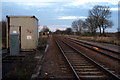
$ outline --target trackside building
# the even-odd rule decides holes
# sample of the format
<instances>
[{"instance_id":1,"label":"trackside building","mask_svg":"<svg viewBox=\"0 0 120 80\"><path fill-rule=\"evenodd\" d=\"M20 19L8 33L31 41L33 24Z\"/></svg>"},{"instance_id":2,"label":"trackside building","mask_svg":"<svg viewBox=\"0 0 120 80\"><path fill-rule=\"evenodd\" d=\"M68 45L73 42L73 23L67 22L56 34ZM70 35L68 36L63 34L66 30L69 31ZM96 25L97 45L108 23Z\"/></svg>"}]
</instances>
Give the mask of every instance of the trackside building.
<instances>
[{"instance_id":1,"label":"trackside building","mask_svg":"<svg viewBox=\"0 0 120 80\"><path fill-rule=\"evenodd\" d=\"M13 33L11 34L15 33L19 34L19 38L20 50L24 51L28 51L35 50L37 48L38 44L38 36L39 38L38 33L38 19L34 16L6 16L6 22L7 32L6 30L7 34L7 47L9 50L10 46L10 34ZM14 41L13 42L14 44Z\"/></svg>"}]
</instances>

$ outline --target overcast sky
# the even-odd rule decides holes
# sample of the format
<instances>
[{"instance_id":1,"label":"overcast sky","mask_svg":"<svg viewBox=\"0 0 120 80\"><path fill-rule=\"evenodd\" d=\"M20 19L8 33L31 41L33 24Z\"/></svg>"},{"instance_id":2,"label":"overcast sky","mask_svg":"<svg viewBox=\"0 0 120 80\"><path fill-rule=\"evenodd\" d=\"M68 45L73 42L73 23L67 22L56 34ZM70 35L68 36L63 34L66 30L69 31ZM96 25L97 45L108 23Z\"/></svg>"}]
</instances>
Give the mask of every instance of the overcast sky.
<instances>
[{"instance_id":1,"label":"overcast sky","mask_svg":"<svg viewBox=\"0 0 120 80\"><path fill-rule=\"evenodd\" d=\"M8 15L15 15L13 16L21 15L30 16L35 15L39 20L39 25L46 25L53 31L57 30L55 29L59 29L63 30L68 27L72 27L71 26L72 21L80 19L85 20L87 18L88 14L88 10L92 9L94 7L92 6L98 5L109 6L111 9L112 14L111 15L111 20L112 20L114 25L113 28L109 29L106 30L109 32L116 32L118 27L118 0L18 0L20 1L12 0L2 0L0 4L0 6L2 2L2 17L5 21L5 16Z\"/></svg>"}]
</instances>

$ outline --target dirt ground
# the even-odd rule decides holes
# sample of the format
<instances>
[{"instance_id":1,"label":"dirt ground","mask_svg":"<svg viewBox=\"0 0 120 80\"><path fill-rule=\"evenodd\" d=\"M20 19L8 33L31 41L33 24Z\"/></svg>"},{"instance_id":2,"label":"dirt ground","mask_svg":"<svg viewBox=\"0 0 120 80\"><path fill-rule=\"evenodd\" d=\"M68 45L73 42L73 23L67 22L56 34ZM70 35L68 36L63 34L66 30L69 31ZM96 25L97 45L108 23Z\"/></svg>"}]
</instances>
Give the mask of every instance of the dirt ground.
<instances>
[{"instance_id":1,"label":"dirt ground","mask_svg":"<svg viewBox=\"0 0 120 80\"><path fill-rule=\"evenodd\" d=\"M31 76L33 73L39 60L42 55L43 57L43 55L40 51L37 51L33 52L20 52L20 53L19 57L20 55L25 57L22 58L22 62L20 59L19 61L15 60L11 62L11 60L10 60L7 62L3 62L2 68L3 67L2 69L3 71L2 70L3 74L3 79L1 80L30 80L31 78ZM40 58L37 58L38 57Z\"/></svg>"}]
</instances>

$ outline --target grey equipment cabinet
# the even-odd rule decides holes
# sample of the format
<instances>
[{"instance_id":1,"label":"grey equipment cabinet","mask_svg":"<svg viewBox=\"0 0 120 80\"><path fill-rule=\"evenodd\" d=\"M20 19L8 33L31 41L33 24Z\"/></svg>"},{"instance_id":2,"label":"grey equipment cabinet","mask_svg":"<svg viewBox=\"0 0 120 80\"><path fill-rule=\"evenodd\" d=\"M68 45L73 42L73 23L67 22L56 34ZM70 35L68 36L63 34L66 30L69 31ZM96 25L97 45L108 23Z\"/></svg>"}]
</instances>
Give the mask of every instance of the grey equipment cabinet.
<instances>
[{"instance_id":1,"label":"grey equipment cabinet","mask_svg":"<svg viewBox=\"0 0 120 80\"><path fill-rule=\"evenodd\" d=\"M19 40L19 34L15 33L11 33L10 36L10 55L18 55L19 53L19 48L20 46L19 43L20 45Z\"/></svg>"}]
</instances>

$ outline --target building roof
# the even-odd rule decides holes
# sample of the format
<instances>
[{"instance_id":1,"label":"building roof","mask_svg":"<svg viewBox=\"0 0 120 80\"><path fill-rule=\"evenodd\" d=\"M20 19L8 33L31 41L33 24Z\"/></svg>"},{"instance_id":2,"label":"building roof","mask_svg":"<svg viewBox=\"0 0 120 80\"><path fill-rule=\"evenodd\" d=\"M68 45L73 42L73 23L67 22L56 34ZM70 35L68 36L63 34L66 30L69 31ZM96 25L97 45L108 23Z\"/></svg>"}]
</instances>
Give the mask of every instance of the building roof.
<instances>
[{"instance_id":1,"label":"building roof","mask_svg":"<svg viewBox=\"0 0 120 80\"><path fill-rule=\"evenodd\" d=\"M36 18L34 19L39 20L34 16L7 16L5 17L16 18Z\"/></svg>"}]
</instances>

